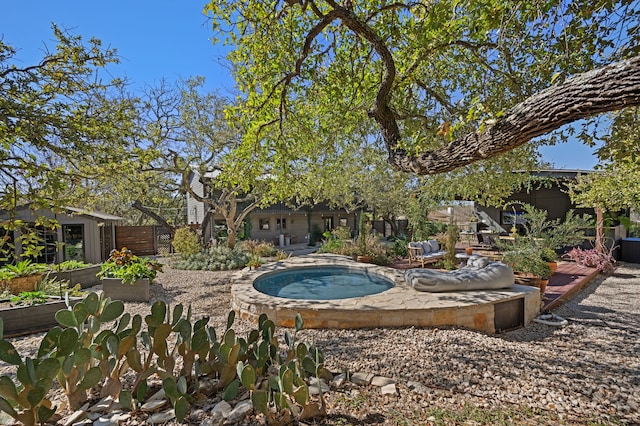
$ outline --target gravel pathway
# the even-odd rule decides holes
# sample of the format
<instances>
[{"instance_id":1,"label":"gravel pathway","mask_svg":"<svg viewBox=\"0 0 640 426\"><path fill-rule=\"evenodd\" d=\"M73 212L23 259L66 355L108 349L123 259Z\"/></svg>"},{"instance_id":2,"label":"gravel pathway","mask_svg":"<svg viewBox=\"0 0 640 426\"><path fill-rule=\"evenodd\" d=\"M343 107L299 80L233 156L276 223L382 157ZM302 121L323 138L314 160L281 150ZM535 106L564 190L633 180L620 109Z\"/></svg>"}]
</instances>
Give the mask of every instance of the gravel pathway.
<instances>
[{"instance_id":1,"label":"gravel pathway","mask_svg":"<svg viewBox=\"0 0 640 426\"><path fill-rule=\"evenodd\" d=\"M332 371L365 372L396 379L398 383L398 394L385 396L374 386L347 386L327 396L331 415L316 424L339 425L510 424L640 424L640 265L628 264L618 268L614 275L596 280L554 312L569 320L569 325L561 328L532 323L529 327L494 336L459 329L407 328L350 330L302 330L299 339L314 341L324 351L327 367ZM164 300L172 305L191 303L195 319L207 314L216 328L224 327L229 309L231 272L178 271L167 267L152 287L152 298ZM11 340L23 356L34 353L43 333ZM146 315L149 311L149 304L127 302L126 311ZM200 424L206 420L208 405L203 405L189 423ZM242 334L253 328L253 324L236 320L235 330ZM10 367L0 365L0 374L10 374Z\"/></svg>"}]
</instances>

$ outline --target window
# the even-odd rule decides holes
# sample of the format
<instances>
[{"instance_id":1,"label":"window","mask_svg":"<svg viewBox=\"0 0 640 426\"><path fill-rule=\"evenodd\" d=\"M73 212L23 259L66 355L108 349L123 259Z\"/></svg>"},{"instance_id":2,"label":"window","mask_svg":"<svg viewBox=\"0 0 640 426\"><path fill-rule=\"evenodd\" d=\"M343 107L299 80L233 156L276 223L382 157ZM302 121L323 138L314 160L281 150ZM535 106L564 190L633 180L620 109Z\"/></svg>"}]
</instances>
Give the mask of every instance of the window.
<instances>
[{"instance_id":1,"label":"window","mask_svg":"<svg viewBox=\"0 0 640 426\"><path fill-rule=\"evenodd\" d=\"M340 223L340 227L346 227L348 226L348 222L347 218L340 218L339 221Z\"/></svg>"},{"instance_id":2,"label":"window","mask_svg":"<svg viewBox=\"0 0 640 426\"><path fill-rule=\"evenodd\" d=\"M84 244L84 227L81 223L76 225L63 225L62 230L63 228L64 248L64 260L72 260L85 261Z\"/></svg>"},{"instance_id":3,"label":"window","mask_svg":"<svg viewBox=\"0 0 640 426\"><path fill-rule=\"evenodd\" d=\"M262 230L269 230L270 228L269 219L259 219L259 229Z\"/></svg>"},{"instance_id":4,"label":"window","mask_svg":"<svg viewBox=\"0 0 640 426\"><path fill-rule=\"evenodd\" d=\"M279 230L283 230L287 229L287 227L286 218L280 219L282 218L278 218L276 221L276 229Z\"/></svg>"},{"instance_id":5,"label":"window","mask_svg":"<svg viewBox=\"0 0 640 426\"><path fill-rule=\"evenodd\" d=\"M323 218L324 222L324 230L327 231L332 231L334 228L334 224L333 217L325 217Z\"/></svg>"}]
</instances>

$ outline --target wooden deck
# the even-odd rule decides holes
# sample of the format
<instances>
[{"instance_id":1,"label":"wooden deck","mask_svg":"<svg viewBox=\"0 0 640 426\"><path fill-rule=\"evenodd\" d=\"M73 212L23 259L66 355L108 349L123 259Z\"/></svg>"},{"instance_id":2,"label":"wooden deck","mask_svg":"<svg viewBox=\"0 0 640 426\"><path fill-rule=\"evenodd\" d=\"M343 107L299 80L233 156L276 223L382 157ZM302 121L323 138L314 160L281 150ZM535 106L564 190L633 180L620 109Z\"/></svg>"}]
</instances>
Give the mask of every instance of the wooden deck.
<instances>
[{"instance_id":1,"label":"wooden deck","mask_svg":"<svg viewBox=\"0 0 640 426\"><path fill-rule=\"evenodd\" d=\"M543 303L544 301L543 311L553 310L575 294L592 280L597 277L599 273L597 269L580 266L573 262L559 262L557 271L551 277L543 296Z\"/></svg>"}]
</instances>

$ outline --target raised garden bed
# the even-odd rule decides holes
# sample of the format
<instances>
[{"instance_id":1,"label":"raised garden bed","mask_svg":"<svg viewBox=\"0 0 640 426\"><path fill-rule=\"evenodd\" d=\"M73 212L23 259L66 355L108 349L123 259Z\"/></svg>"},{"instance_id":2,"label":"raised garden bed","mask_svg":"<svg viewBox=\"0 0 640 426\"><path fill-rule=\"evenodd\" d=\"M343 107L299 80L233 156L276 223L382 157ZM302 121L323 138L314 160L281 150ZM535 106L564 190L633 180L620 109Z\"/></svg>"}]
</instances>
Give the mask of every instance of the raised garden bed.
<instances>
[{"instance_id":1,"label":"raised garden bed","mask_svg":"<svg viewBox=\"0 0 640 426\"><path fill-rule=\"evenodd\" d=\"M102 280L103 290L105 297L109 297L113 300L129 301L134 302L148 302L150 299L150 280L145 278L137 280L133 283L123 283L121 278L103 278Z\"/></svg>"},{"instance_id":2,"label":"raised garden bed","mask_svg":"<svg viewBox=\"0 0 640 426\"><path fill-rule=\"evenodd\" d=\"M100 283L100 279L96 277L96 274L100 272L102 266L98 264L96 265L92 265L87 267L58 272L54 271L50 271L50 278L56 278L59 280L68 280L70 283L70 287L80 284L83 289Z\"/></svg>"},{"instance_id":3,"label":"raised garden bed","mask_svg":"<svg viewBox=\"0 0 640 426\"><path fill-rule=\"evenodd\" d=\"M2 318L4 327L4 337L13 337L48 330L59 324L55 319L55 315L57 311L67 308L64 298L50 296L48 302L43 304L27 305L18 305L9 301L9 299L4 299L0 300L0 317ZM81 298L70 298L69 302L72 306L83 299Z\"/></svg>"}]
</instances>

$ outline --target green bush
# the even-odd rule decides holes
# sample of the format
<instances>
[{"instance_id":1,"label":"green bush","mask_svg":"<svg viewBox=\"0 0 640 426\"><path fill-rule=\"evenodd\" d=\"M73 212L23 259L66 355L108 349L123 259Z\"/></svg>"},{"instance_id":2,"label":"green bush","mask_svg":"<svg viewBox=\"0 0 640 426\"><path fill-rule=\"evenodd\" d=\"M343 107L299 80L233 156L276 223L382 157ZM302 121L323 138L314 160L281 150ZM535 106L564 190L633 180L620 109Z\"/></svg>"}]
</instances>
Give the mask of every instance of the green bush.
<instances>
[{"instance_id":1,"label":"green bush","mask_svg":"<svg viewBox=\"0 0 640 426\"><path fill-rule=\"evenodd\" d=\"M173 240L172 245L176 251L181 255L182 259L185 259L190 256L199 253L202 247L199 242L198 237L194 231L187 226L176 229Z\"/></svg>"},{"instance_id":2,"label":"green bush","mask_svg":"<svg viewBox=\"0 0 640 426\"><path fill-rule=\"evenodd\" d=\"M239 247L231 249L226 246L216 246L190 256L183 260L177 262L173 265L175 269L198 270L228 270L239 269L245 267L251 258L250 253Z\"/></svg>"},{"instance_id":3,"label":"green bush","mask_svg":"<svg viewBox=\"0 0 640 426\"><path fill-rule=\"evenodd\" d=\"M242 249L249 252L250 254L255 255L259 257L273 257L277 255L278 251L271 242L267 242L260 240L246 240L242 241L237 245Z\"/></svg>"}]
</instances>

